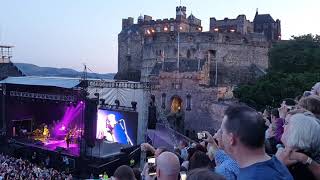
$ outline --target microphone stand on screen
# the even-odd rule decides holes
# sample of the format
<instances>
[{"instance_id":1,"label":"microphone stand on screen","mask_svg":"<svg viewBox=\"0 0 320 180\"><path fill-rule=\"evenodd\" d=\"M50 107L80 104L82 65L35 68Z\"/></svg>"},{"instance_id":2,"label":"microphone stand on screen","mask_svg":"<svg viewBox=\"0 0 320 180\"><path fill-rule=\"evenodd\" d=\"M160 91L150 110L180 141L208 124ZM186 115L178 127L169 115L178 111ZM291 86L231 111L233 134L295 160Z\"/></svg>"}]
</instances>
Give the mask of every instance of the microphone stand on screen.
<instances>
[{"instance_id":1,"label":"microphone stand on screen","mask_svg":"<svg viewBox=\"0 0 320 180\"><path fill-rule=\"evenodd\" d=\"M129 136L127 132L125 121L124 119L120 119L118 122L123 130L125 134L127 139L127 143L131 145L133 145L132 141Z\"/></svg>"}]
</instances>

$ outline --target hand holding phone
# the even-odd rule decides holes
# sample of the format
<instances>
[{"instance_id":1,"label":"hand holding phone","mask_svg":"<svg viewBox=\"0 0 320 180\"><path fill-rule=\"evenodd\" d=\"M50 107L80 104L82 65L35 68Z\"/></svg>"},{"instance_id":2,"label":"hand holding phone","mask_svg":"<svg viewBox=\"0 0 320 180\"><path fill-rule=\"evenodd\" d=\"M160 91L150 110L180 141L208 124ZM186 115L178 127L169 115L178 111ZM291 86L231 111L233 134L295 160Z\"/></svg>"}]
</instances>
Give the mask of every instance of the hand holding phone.
<instances>
[{"instance_id":1,"label":"hand holding phone","mask_svg":"<svg viewBox=\"0 0 320 180\"><path fill-rule=\"evenodd\" d=\"M148 164L155 164L155 158L153 156L152 158L148 158L148 161L147 159Z\"/></svg>"},{"instance_id":2,"label":"hand holding phone","mask_svg":"<svg viewBox=\"0 0 320 180\"><path fill-rule=\"evenodd\" d=\"M156 174L156 167L154 163L153 165L149 166L148 171L148 175L151 176L155 176Z\"/></svg>"},{"instance_id":3,"label":"hand holding phone","mask_svg":"<svg viewBox=\"0 0 320 180\"><path fill-rule=\"evenodd\" d=\"M206 139L206 134L204 132L200 132L196 134L198 135L197 136L199 140Z\"/></svg>"}]
</instances>

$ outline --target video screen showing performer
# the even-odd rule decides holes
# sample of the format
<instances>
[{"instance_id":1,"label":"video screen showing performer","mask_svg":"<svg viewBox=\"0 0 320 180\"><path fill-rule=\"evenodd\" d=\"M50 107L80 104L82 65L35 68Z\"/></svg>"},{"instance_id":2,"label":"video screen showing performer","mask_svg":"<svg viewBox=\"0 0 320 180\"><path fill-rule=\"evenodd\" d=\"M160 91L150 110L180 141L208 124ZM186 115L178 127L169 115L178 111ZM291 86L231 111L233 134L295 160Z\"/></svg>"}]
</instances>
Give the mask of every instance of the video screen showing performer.
<instances>
[{"instance_id":1,"label":"video screen showing performer","mask_svg":"<svg viewBox=\"0 0 320 180\"><path fill-rule=\"evenodd\" d=\"M117 142L123 144L136 145L137 136L138 114L135 112L115 111L103 110L99 109L98 112L97 127L97 131L96 138L99 139L104 139L110 142Z\"/></svg>"}]
</instances>

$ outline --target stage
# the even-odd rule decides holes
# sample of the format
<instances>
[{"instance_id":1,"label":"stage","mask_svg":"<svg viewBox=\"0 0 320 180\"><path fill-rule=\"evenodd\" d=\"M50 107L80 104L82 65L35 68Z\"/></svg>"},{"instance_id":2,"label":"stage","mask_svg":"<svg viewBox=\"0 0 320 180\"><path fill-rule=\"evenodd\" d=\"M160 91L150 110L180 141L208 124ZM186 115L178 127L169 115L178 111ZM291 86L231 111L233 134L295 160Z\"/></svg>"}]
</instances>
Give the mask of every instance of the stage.
<instances>
[{"instance_id":1,"label":"stage","mask_svg":"<svg viewBox=\"0 0 320 180\"><path fill-rule=\"evenodd\" d=\"M144 103L136 103L144 100L143 95L145 91L142 89L137 89L137 84L128 82L125 84L134 85L134 88L121 89L118 82L109 82L117 87L102 87L95 85L91 87L83 88L90 84L86 80L58 78L28 77L10 77L0 82L1 85L7 87L2 91L2 127L4 127L8 144L14 152L19 152L19 155L28 159L32 156L34 151L42 155L40 162L44 160L49 155L58 162L60 156L66 156L74 160L74 168L83 171L90 173L107 171L112 172L113 168L123 164L132 165L139 163L140 159L140 152L139 143L143 142L145 131L142 127L145 122L146 113L144 111ZM125 91L126 98L121 97L116 101L114 98L115 89ZM144 112L144 116L138 116L139 112ZM140 92L139 98L135 100L135 94L137 98Z\"/></svg>"},{"instance_id":2,"label":"stage","mask_svg":"<svg viewBox=\"0 0 320 180\"><path fill-rule=\"evenodd\" d=\"M70 143L69 148L67 148L67 145L65 141L63 140L42 140L44 141L34 139L26 138L13 138L9 140L9 143L12 143L26 147L30 147L35 148L39 150L45 151L49 151L59 153L72 157L78 157L80 156L80 152L79 145L75 143Z\"/></svg>"}]
</instances>

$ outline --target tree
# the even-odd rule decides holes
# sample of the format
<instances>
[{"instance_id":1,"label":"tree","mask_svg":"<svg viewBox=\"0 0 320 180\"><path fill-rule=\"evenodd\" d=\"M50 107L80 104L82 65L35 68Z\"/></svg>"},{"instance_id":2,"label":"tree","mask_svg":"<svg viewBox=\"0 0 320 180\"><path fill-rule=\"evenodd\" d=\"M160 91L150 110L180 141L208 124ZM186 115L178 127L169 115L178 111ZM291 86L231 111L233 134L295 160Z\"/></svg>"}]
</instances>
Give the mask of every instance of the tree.
<instances>
[{"instance_id":1,"label":"tree","mask_svg":"<svg viewBox=\"0 0 320 180\"><path fill-rule=\"evenodd\" d=\"M301 36L298 37L292 36L293 40L282 41L274 45L271 49L269 53L270 67L269 71L275 72L294 73L311 72L315 72L319 71L320 65L320 36L316 35L316 36L310 34Z\"/></svg>"},{"instance_id":2,"label":"tree","mask_svg":"<svg viewBox=\"0 0 320 180\"><path fill-rule=\"evenodd\" d=\"M251 84L241 85L233 91L235 96L241 101L259 110L264 108L267 106L277 107L284 98L294 98L300 95L306 90L310 90L313 85L320 80L320 36L313 36L309 34L304 36L294 37L293 35L293 39L275 44L271 49L269 55L270 63L270 67L268 70L268 74L258 79L255 84Z\"/></svg>"}]
</instances>

